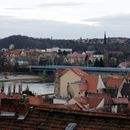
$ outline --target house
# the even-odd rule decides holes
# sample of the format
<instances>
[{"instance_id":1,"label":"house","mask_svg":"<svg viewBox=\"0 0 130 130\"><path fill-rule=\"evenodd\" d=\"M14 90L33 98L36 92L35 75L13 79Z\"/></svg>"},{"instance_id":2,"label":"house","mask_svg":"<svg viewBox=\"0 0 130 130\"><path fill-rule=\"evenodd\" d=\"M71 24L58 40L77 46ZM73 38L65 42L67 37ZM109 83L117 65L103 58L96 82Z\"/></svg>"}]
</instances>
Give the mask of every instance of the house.
<instances>
[{"instance_id":1,"label":"house","mask_svg":"<svg viewBox=\"0 0 130 130\"><path fill-rule=\"evenodd\" d=\"M67 69L59 71L56 72L55 88L55 93L56 97L60 97L64 98L68 97L68 93L67 90L69 90L69 86L73 84L74 82L79 81L86 75L89 75L80 69L76 68L73 69Z\"/></svg>"},{"instance_id":2,"label":"house","mask_svg":"<svg viewBox=\"0 0 130 130\"><path fill-rule=\"evenodd\" d=\"M122 97L128 97L126 98L130 99L130 83L124 83L122 88L121 93Z\"/></svg>"},{"instance_id":3,"label":"house","mask_svg":"<svg viewBox=\"0 0 130 130\"><path fill-rule=\"evenodd\" d=\"M111 106L113 102L110 94L106 93L88 93L87 96L89 98L104 99L104 109L105 109L110 112L111 110Z\"/></svg>"},{"instance_id":4,"label":"house","mask_svg":"<svg viewBox=\"0 0 130 130\"><path fill-rule=\"evenodd\" d=\"M79 69L67 69L61 72L59 71L60 74L57 74L55 90L55 93L57 97L63 97L63 98L67 97L71 98L80 96L84 96L87 93L103 93L105 88L105 86L100 75L90 74L88 74L83 71Z\"/></svg>"},{"instance_id":5,"label":"house","mask_svg":"<svg viewBox=\"0 0 130 130\"><path fill-rule=\"evenodd\" d=\"M97 55L93 55L93 62L97 61L96 60L96 59L101 60L99 59L104 59L104 55L99 54L101 55L99 55L95 54Z\"/></svg>"},{"instance_id":6,"label":"house","mask_svg":"<svg viewBox=\"0 0 130 130\"><path fill-rule=\"evenodd\" d=\"M106 92L111 94L111 97L114 98L118 97L122 97L121 91L125 82L126 82L125 79L118 76L110 76L108 77L107 77L104 79L104 83L106 87Z\"/></svg>"},{"instance_id":7,"label":"house","mask_svg":"<svg viewBox=\"0 0 130 130\"><path fill-rule=\"evenodd\" d=\"M67 55L67 60L69 64L74 65L83 65L84 63L84 62L86 55L78 53L79 52L74 52Z\"/></svg>"},{"instance_id":8,"label":"house","mask_svg":"<svg viewBox=\"0 0 130 130\"><path fill-rule=\"evenodd\" d=\"M82 78L81 82L85 84L86 88L85 90L85 87L82 86L82 84L80 84L80 90L84 92L87 91L89 93L100 93L104 92L105 86L102 79L100 75L92 74L88 74L90 75L87 75L83 78Z\"/></svg>"},{"instance_id":9,"label":"house","mask_svg":"<svg viewBox=\"0 0 130 130\"><path fill-rule=\"evenodd\" d=\"M128 73L124 75L124 77L126 81L126 83L130 83L130 73Z\"/></svg>"},{"instance_id":10,"label":"house","mask_svg":"<svg viewBox=\"0 0 130 130\"><path fill-rule=\"evenodd\" d=\"M76 97L72 99L71 98L68 102L68 104L76 104L84 111L95 111L99 109L103 109L104 107L104 99L102 98L88 97L84 97L80 96L82 97Z\"/></svg>"},{"instance_id":11,"label":"house","mask_svg":"<svg viewBox=\"0 0 130 130\"><path fill-rule=\"evenodd\" d=\"M129 102L127 98L113 98L112 101L113 99L112 112L116 113L123 112L127 109L128 109Z\"/></svg>"},{"instance_id":12,"label":"house","mask_svg":"<svg viewBox=\"0 0 130 130\"><path fill-rule=\"evenodd\" d=\"M69 86L71 93L73 89L73 93L74 97L82 96L86 96L86 94L91 93L103 93L105 89L105 86L100 75L92 74L88 74L83 77L82 78L80 81L77 81L72 84L69 85Z\"/></svg>"},{"instance_id":13,"label":"house","mask_svg":"<svg viewBox=\"0 0 130 130\"><path fill-rule=\"evenodd\" d=\"M130 74L126 74L125 76L124 74L124 77L126 81L123 85L121 92L122 97L127 97L130 101Z\"/></svg>"}]
</instances>

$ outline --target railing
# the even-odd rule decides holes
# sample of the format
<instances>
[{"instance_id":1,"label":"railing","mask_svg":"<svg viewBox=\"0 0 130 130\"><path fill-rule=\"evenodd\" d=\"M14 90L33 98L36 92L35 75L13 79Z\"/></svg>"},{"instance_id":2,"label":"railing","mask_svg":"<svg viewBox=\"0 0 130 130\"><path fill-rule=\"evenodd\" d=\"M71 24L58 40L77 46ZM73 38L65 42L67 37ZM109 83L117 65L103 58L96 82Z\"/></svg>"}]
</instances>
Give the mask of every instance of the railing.
<instances>
[{"instance_id":1,"label":"railing","mask_svg":"<svg viewBox=\"0 0 130 130\"><path fill-rule=\"evenodd\" d=\"M52 65L48 66L31 66L30 69L33 70L37 71L44 70L48 70L52 71L50 70L64 69L68 68L72 69L73 68L77 68L81 69L85 71L92 72L107 72L111 73L109 72L120 73L126 73L130 72L130 68L121 68L107 67L92 67L78 66L71 66L57 65Z\"/></svg>"}]
</instances>

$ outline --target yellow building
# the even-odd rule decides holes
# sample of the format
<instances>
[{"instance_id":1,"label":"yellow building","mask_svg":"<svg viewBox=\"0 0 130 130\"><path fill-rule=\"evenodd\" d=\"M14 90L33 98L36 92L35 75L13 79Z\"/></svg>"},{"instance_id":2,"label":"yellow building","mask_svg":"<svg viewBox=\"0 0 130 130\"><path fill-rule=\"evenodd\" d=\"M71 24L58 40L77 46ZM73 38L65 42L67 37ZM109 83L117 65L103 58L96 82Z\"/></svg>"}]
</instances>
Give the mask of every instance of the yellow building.
<instances>
[{"instance_id":1,"label":"yellow building","mask_svg":"<svg viewBox=\"0 0 130 130\"><path fill-rule=\"evenodd\" d=\"M68 90L72 91L69 89L71 88L67 86L69 85L69 86L71 85L77 81L80 81L82 78L83 77L88 74L83 71L79 69L75 68L76 69L67 69L63 71L57 73L55 84L55 94L57 97L61 97L64 98L68 97Z\"/></svg>"},{"instance_id":2,"label":"yellow building","mask_svg":"<svg viewBox=\"0 0 130 130\"><path fill-rule=\"evenodd\" d=\"M64 98L68 97L71 98L79 96L84 96L85 94L85 92L92 93L102 93L105 88L105 86L100 75L90 74L88 74L83 71L79 69L67 69L58 73L57 74L56 82L55 87L55 91L56 97Z\"/></svg>"}]
</instances>

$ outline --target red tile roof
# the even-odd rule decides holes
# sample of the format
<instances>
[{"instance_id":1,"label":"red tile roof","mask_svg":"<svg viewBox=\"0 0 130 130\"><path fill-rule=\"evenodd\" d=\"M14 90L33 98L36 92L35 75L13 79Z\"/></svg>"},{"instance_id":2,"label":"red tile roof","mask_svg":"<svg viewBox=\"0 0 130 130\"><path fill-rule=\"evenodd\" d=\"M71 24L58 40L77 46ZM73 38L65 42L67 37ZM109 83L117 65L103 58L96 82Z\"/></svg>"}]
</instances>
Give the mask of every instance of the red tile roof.
<instances>
[{"instance_id":1,"label":"red tile roof","mask_svg":"<svg viewBox=\"0 0 130 130\"><path fill-rule=\"evenodd\" d=\"M23 95L21 94L17 94L19 93L15 94L17 93L13 94L10 96L7 95L6 98L13 99L18 99L19 100L23 98Z\"/></svg>"},{"instance_id":2,"label":"red tile roof","mask_svg":"<svg viewBox=\"0 0 130 130\"><path fill-rule=\"evenodd\" d=\"M0 93L0 100L4 98L6 98L6 94L4 93Z\"/></svg>"},{"instance_id":3,"label":"red tile roof","mask_svg":"<svg viewBox=\"0 0 130 130\"><path fill-rule=\"evenodd\" d=\"M61 76L68 72L68 71L72 71L76 74L81 77L89 75L87 73L78 68L74 68L72 69L66 69L62 71L63 70L59 70L59 72L57 69L57 73L60 77Z\"/></svg>"},{"instance_id":4,"label":"red tile roof","mask_svg":"<svg viewBox=\"0 0 130 130\"><path fill-rule=\"evenodd\" d=\"M117 77L107 77L105 80L104 85L105 83L106 87L119 88L123 82L125 80L123 78Z\"/></svg>"},{"instance_id":5,"label":"red tile roof","mask_svg":"<svg viewBox=\"0 0 130 130\"><path fill-rule=\"evenodd\" d=\"M126 79L130 79L130 73L128 73L124 75L125 80Z\"/></svg>"},{"instance_id":6,"label":"red tile roof","mask_svg":"<svg viewBox=\"0 0 130 130\"><path fill-rule=\"evenodd\" d=\"M89 93L87 96L90 98L102 98L100 99L104 98L104 103L107 105L111 105L112 103L112 99L110 95L111 94L105 93Z\"/></svg>"},{"instance_id":7,"label":"red tile roof","mask_svg":"<svg viewBox=\"0 0 130 130\"><path fill-rule=\"evenodd\" d=\"M43 103L43 101L42 96L28 96L29 104L36 106L38 105L42 105Z\"/></svg>"},{"instance_id":8,"label":"red tile roof","mask_svg":"<svg viewBox=\"0 0 130 130\"><path fill-rule=\"evenodd\" d=\"M84 75L86 76L82 78L81 82L85 82L86 83L86 87L87 91L93 93L97 93L97 86L98 80L98 76L94 74L87 74L89 75ZM82 90L82 87L81 88ZM85 90L85 87L84 88Z\"/></svg>"},{"instance_id":9,"label":"red tile roof","mask_svg":"<svg viewBox=\"0 0 130 130\"><path fill-rule=\"evenodd\" d=\"M29 111L30 105L31 104L19 104L17 108L17 109L16 113L19 115L24 115Z\"/></svg>"},{"instance_id":10,"label":"red tile roof","mask_svg":"<svg viewBox=\"0 0 130 130\"><path fill-rule=\"evenodd\" d=\"M49 109L50 108L60 109L71 110L81 110L81 108L76 104L49 104ZM44 104L44 107L47 107L48 105L48 104ZM42 107L42 106L43 105L39 106Z\"/></svg>"},{"instance_id":11,"label":"red tile roof","mask_svg":"<svg viewBox=\"0 0 130 130\"><path fill-rule=\"evenodd\" d=\"M104 98L99 98L85 97L75 97L74 100L75 100L82 105L89 105L90 108L96 108L102 100Z\"/></svg>"},{"instance_id":12,"label":"red tile roof","mask_svg":"<svg viewBox=\"0 0 130 130\"><path fill-rule=\"evenodd\" d=\"M80 69L79 68L75 68L71 70L77 74L77 75L82 76L87 76L88 74Z\"/></svg>"},{"instance_id":13,"label":"red tile roof","mask_svg":"<svg viewBox=\"0 0 130 130\"><path fill-rule=\"evenodd\" d=\"M113 98L112 101L113 99L113 103L118 104L128 104L129 103L128 98Z\"/></svg>"},{"instance_id":14,"label":"red tile roof","mask_svg":"<svg viewBox=\"0 0 130 130\"><path fill-rule=\"evenodd\" d=\"M0 116L0 130L14 130L12 129L21 130L64 130L68 125L72 123L76 123L77 124L75 128L73 129L78 130L102 130L100 129L108 130L106 129L113 130L129 130L130 126L130 117L127 115L123 114L116 114L101 112L85 112L78 110L69 110L60 108L56 108L52 106L48 105L44 105L39 107L34 107L34 108L30 110L28 114L24 120L17 120L17 116L15 117L4 117Z\"/></svg>"},{"instance_id":15,"label":"red tile roof","mask_svg":"<svg viewBox=\"0 0 130 130\"><path fill-rule=\"evenodd\" d=\"M10 112L15 112L17 109L19 102L18 100L14 99L7 99L5 98L1 100L1 104L0 109L1 111Z\"/></svg>"}]
</instances>

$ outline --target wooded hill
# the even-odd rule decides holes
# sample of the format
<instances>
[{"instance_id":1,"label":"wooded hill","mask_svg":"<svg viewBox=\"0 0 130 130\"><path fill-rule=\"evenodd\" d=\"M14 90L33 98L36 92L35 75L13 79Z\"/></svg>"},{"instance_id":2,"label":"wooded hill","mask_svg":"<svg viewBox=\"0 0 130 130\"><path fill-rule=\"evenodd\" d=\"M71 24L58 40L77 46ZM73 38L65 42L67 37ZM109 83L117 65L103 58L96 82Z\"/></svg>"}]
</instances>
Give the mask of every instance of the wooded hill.
<instances>
[{"instance_id":1,"label":"wooded hill","mask_svg":"<svg viewBox=\"0 0 130 130\"><path fill-rule=\"evenodd\" d=\"M107 38L107 44L103 44L103 39L96 39L98 38L91 39L81 40L83 39L77 40L69 40L53 39L45 38L47 39L38 38L34 38L25 36L17 35L12 35L14 36L5 37L7 38L0 39L0 48L9 48L10 43L11 44L14 44L15 48L18 49L32 49L36 48L43 49L54 47L67 48L72 48L74 52L75 51L79 51L94 50L98 50L102 51L103 50L114 51L118 51L129 52L130 44L130 39L128 38Z\"/></svg>"}]
</instances>

